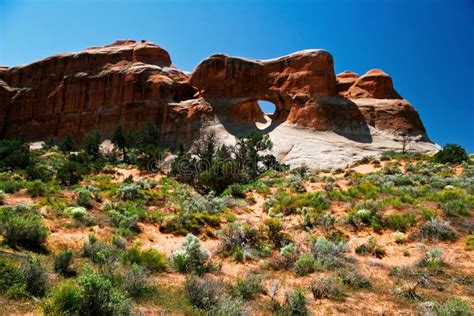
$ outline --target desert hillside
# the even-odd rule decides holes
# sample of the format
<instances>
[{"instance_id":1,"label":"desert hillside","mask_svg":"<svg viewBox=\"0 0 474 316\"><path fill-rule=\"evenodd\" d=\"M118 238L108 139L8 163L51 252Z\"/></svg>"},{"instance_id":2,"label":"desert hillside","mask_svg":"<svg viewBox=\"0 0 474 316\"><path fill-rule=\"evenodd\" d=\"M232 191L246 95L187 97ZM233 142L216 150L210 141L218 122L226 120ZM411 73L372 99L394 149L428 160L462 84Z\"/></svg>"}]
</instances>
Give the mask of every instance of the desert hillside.
<instances>
[{"instance_id":1,"label":"desert hillside","mask_svg":"<svg viewBox=\"0 0 474 316\"><path fill-rule=\"evenodd\" d=\"M359 315L472 315L474 296L474 271L473 164L466 155L461 155L463 162L439 162L447 157L410 153L384 152L379 159L366 157L343 169L311 169L304 165L289 170L285 165L267 162L271 157L260 152L268 147L268 137L240 139L230 155L226 146L216 147L213 138L192 155L212 159L212 163L196 174L185 172L181 164L173 164L168 172L162 171L158 162L154 170L142 158L145 152L122 146L122 150L104 153L94 136L90 136L81 150L69 139L56 146L48 142L41 148L29 148L17 141L2 141L0 184L1 196L0 217L0 314L5 315L205 315L325 315L336 314ZM251 152L255 148L258 169L229 170L242 154ZM183 150L174 161L183 162L192 157ZM115 132L114 142L120 148L121 132Z\"/></svg>"}]
</instances>

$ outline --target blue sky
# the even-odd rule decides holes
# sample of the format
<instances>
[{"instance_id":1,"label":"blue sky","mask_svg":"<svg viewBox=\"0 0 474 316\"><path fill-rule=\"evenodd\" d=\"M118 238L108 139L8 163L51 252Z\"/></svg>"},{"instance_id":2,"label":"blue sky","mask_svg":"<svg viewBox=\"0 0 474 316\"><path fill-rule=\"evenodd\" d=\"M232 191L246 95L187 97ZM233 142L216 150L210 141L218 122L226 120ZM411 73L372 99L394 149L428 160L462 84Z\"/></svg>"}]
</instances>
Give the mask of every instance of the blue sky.
<instances>
[{"instance_id":1,"label":"blue sky","mask_svg":"<svg viewBox=\"0 0 474 316\"><path fill-rule=\"evenodd\" d=\"M324 48L334 55L336 72L350 70L362 74L372 68L381 68L392 76L397 91L414 105L419 112L432 140L442 145L449 142L458 143L474 153L474 0L448 0L406 0L284 1L201 1L197 0L181 1L70 1L10 1L0 0L0 65L12 66L29 63L56 53L81 50L86 47L107 44L119 39L150 40L168 50L175 65L181 69L191 71L201 60L214 53L224 53L232 55L263 59L276 57L307 48Z\"/></svg>"}]
</instances>

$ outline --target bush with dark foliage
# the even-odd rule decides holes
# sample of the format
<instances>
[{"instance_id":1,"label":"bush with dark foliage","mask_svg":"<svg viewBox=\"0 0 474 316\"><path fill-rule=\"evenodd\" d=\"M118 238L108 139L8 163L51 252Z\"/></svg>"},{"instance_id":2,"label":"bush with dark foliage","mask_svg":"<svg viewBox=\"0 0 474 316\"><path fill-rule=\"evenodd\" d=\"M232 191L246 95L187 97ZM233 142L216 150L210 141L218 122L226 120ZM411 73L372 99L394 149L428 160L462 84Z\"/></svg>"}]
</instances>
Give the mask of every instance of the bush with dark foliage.
<instances>
[{"instance_id":1,"label":"bush with dark foliage","mask_svg":"<svg viewBox=\"0 0 474 316\"><path fill-rule=\"evenodd\" d=\"M193 150L189 153L181 146L176 158L171 167L170 174L175 176L178 180L192 185L199 191L206 193L213 191L217 194L221 194L225 189L234 184L243 183L248 183L255 180L262 173L271 168L277 169L281 169L285 166L279 164L273 155L263 153L273 147L268 135L254 132L247 136L238 138L235 146L219 145L217 138L214 133L208 134L203 139L196 143Z\"/></svg>"},{"instance_id":2,"label":"bush with dark foliage","mask_svg":"<svg viewBox=\"0 0 474 316\"><path fill-rule=\"evenodd\" d=\"M57 178L61 184L66 185L73 185L79 183L82 179L85 172L85 168L80 162L70 160L66 160L61 167L57 170Z\"/></svg>"},{"instance_id":3,"label":"bush with dark foliage","mask_svg":"<svg viewBox=\"0 0 474 316\"><path fill-rule=\"evenodd\" d=\"M24 169L27 168L30 163L30 156L29 145L20 140L16 139L4 139L0 141L0 170Z\"/></svg>"},{"instance_id":4,"label":"bush with dark foliage","mask_svg":"<svg viewBox=\"0 0 474 316\"><path fill-rule=\"evenodd\" d=\"M17 206L15 209L8 207L4 207L0 209L0 234L4 237L4 242L11 247L22 247L33 250L41 250L48 234L48 229L43 225L41 216L37 214L34 210L26 209Z\"/></svg>"},{"instance_id":5,"label":"bush with dark foliage","mask_svg":"<svg viewBox=\"0 0 474 316\"><path fill-rule=\"evenodd\" d=\"M76 141L74 137L70 135L69 135L63 139L60 143L59 145L59 149L64 153L69 153L73 151L77 151L78 150L78 146Z\"/></svg>"},{"instance_id":6,"label":"bush with dark foliage","mask_svg":"<svg viewBox=\"0 0 474 316\"><path fill-rule=\"evenodd\" d=\"M95 159L99 157L100 156L100 152L101 136L99 132L100 131L92 131L86 135L83 146L84 151L92 158Z\"/></svg>"},{"instance_id":7,"label":"bush with dark foliage","mask_svg":"<svg viewBox=\"0 0 474 316\"><path fill-rule=\"evenodd\" d=\"M465 149L460 146L456 144L446 144L443 148L443 149L438 152L434 155L434 159L436 162L443 163L458 164L469 160L469 157L466 152Z\"/></svg>"}]
</instances>

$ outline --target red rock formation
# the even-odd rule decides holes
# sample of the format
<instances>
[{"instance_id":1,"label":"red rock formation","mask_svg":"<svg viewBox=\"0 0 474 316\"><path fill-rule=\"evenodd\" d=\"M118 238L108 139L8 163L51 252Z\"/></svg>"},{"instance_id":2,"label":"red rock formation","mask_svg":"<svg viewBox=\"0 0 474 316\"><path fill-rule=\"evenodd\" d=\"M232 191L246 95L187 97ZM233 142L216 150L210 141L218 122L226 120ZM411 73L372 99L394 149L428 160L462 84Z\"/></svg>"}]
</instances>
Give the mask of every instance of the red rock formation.
<instances>
[{"instance_id":1,"label":"red rock formation","mask_svg":"<svg viewBox=\"0 0 474 316\"><path fill-rule=\"evenodd\" d=\"M372 69L356 80L350 87L345 95L350 98L354 99L359 98L391 99L402 99L398 93L394 89L391 77L381 70L377 69Z\"/></svg>"},{"instance_id":2,"label":"red rock formation","mask_svg":"<svg viewBox=\"0 0 474 316\"><path fill-rule=\"evenodd\" d=\"M159 124L166 133L176 132L176 138L181 137L182 129L189 137L190 127L197 122L189 121L189 116L196 120L196 105L183 108L173 104L179 101L190 98L197 91L189 85L187 75L173 67L168 53L160 47L148 42L137 43L133 41L119 41L109 46L89 48L80 53L57 55L23 67L15 67L0 71L0 78L8 83L14 94L6 105L0 115L8 118L3 125L3 136L25 135L33 139L49 137L63 137L70 134L81 138L91 129L98 129L107 134L111 132L119 122L126 128L137 128L149 120ZM172 127L163 125L164 122L172 123ZM207 115L209 111L203 109L202 113ZM174 117L174 123L169 117Z\"/></svg>"},{"instance_id":3,"label":"red rock formation","mask_svg":"<svg viewBox=\"0 0 474 316\"><path fill-rule=\"evenodd\" d=\"M213 55L203 61L194 71L190 79L191 84L196 87L205 98L214 99L231 99L244 98L256 100L267 100L276 104L278 110L290 110L294 104L293 99L299 95L312 96L310 97L336 95L336 84L332 57L328 52L321 50L306 50L275 59L261 61L231 57L224 55Z\"/></svg>"},{"instance_id":4,"label":"red rock formation","mask_svg":"<svg viewBox=\"0 0 474 316\"><path fill-rule=\"evenodd\" d=\"M214 55L204 60L190 76L173 66L169 54L162 48L151 43L125 40L107 46L89 48L79 53L57 55L22 67L0 68L0 134L5 137L22 135L34 140L50 137L60 138L70 134L80 139L90 130L97 129L109 135L118 123L128 129L137 129L149 120L158 124L165 144L172 145L179 141L190 140L199 133L203 125L211 121L228 122L253 126L255 121L263 117L256 100L265 100L273 102L277 109L272 119L279 125L286 120L298 126L320 131L334 131L340 133L370 133L369 126L391 133L407 133L426 137L423 125L415 109L394 90L391 78L381 70L372 70L361 76L347 71L335 77L332 56L327 52L320 50L306 50L275 59L261 61L218 55Z\"/></svg>"},{"instance_id":5,"label":"red rock formation","mask_svg":"<svg viewBox=\"0 0 474 316\"><path fill-rule=\"evenodd\" d=\"M337 86L337 91L339 95L344 96L344 94L357 80L357 79L361 76L353 72L348 71L344 71L336 76Z\"/></svg>"},{"instance_id":6,"label":"red rock formation","mask_svg":"<svg viewBox=\"0 0 474 316\"><path fill-rule=\"evenodd\" d=\"M427 140L426 131L420 118L417 112L411 104L407 100L399 99L386 99L382 100L376 99L355 99L351 101L356 103L363 116L368 125L372 126L379 130L402 135L421 136L423 140Z\"/></svg>"}]
</instances>

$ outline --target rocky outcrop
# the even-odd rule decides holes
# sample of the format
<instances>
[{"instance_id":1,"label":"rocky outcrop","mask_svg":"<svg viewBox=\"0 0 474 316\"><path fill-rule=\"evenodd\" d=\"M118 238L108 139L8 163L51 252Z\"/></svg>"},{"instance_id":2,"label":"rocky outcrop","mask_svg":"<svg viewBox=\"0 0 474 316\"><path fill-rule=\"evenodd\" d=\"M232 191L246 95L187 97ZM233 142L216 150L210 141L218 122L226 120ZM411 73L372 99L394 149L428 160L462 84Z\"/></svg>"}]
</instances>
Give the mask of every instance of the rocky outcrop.
<instances>
[{"instance_id":1,"label":"rocky outcrop","mask_svg":"<svg viewBox=\"0 0 474 316\"><path fill-rule=\"evenodd\" d=\"M360 77L349 87L345 96L352 99L361 98L388 99L402 99L398 93L394 89L391 77L387 74L381 70L377 69L372 69Z\"/></svg>"},{"instance_id":2,"label":"rocky outcrop","mask_svg":"<svg viewBox=\"0 0 474 316\"><path fill-rule=\"evenodd\" d=\"M254 60L220 55L213 55L202 61L190 75L174 67L168 53L162 48L150 42L124 40L102 47L92 47L81 52L57 55L25 66L0 68L0 132L2 137L24 136L34 141L51 137L58 138L73 134L80 140L89 131L98 129L105 135L110 134L118 123L126 129L137 129L150 120L159 126L163 145L173 146L181 142L192 141L208 126L221 126L230 134L246 133L257 128L256 123L268 122L258 105L258 99L275 103L276 110L263 132L270 133L281 125L315 132L334 132L350 140L371 142L373 131L389 134L417 136L427 142L426 132L416 110L395 91L391 78L381 70L371 70L361 76L348 71L335 75L332 55L323 50L307 50L270 60Z\"/></svg>"},{"instance_id":3,"label":"rocky outcrop","mask_svg":"<svg viewBox=\"0 0 474 316\"><path fill-rule=\"evenodd\" d=\"M199 90L201 95L207 98L248 98L258 100L268 100L274 102L279 109L289 110L292 106L292 101L297 95L302 94L313 97L318 96L328 96L336 94L336 84L332 57L328 52L321 50L306 50L275 59L259 61L226 56L221 54L211 56L200 63L191 75L190 82Z\"/></svg>"},{"instance_id":4,"label":"rocky outcrop","mask_svg":"<svg viewBox=\"0 0 474 316\"><path fill-rule=\"evenodd\" d=\"M117 41L111 45L86 49L81 53L57 55L26 66L0 70L0 79L7 83L15 93L2 109L2 115L8 119L3 122L3 136L8 137L21 135L35 139L50 137L60 138L69 135L74 135L80 139L90 130L99 129L105 134L110 133L119 122L126 128L137 128L149 120L161 126L164 134L175 134L177 140L182 133L189 135L191 129L200 118L196 116L196 106L178 106L179 101L190 99L196 91L188 82L188 76L173 66L168 53L160 47L149 42ZM212 109L207 105L202 105L200 114L207 115ZM179 121L172 122L171 117ZM189 116L196 120L190 121ZM170 123L173 128L166 125Z\"/></svg>"},{"instance_id":5,"label":"rocky outcrop","mask_svg":"<svg viewBox=\"0 0 474 316\"><path fill-rule=\"evenodd\" d=\"M272 116L273 124L278 124L282 121L288 121L298 126L320 131L332 131L340 133L367 134L370 126L392 133L414 135L420 135L423 139L427 139L426 133L417 113L411 105L400 97L393 87L391 78L381 70L374 69L361 76L355 73L347 71L334 76L332 55L322 50L308 50L299 52L280 58L268 60L252 60L226 56L221 54L211 56L200 63L190 77L190 82L213 107L222 120L237 122L247 121L252 122L261 120L261 114L258 110L257 100L265 100L273 102L276 106L276 113ZM385 121L390 115L401 116L394 120ZM385 99L395 99L399 102L377 101ZM357 101L363 98L373 100L370 102Z\"/></svg>"},{"instance_id":6,"label":"rocky outcrop","mask_svg":"<svg viewBox=\"0 0 474 316\"><path fill-rule=\"evenodd\" d=\"M350 71L345 71L336 75L337 87L337 91L340 96L344 96L345 94L349 89L357 80L360 76L360 75Z\"/></svg>"}]
</instances>

